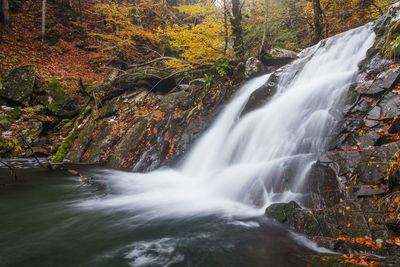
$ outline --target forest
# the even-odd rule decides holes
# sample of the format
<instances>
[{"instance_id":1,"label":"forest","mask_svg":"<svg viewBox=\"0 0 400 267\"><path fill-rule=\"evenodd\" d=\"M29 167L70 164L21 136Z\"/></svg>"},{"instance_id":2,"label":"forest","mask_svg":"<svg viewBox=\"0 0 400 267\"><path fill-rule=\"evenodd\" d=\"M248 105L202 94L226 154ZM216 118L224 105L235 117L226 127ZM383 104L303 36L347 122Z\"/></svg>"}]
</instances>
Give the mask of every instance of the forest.
<instances>
[{"instance_id":1,"label":"forest","mask_svg":"<svg viewBox=\"0 0 400 267\"><path fill-rule=\"evenodd\" d=\"M158 67L167 69L169 72L193 69L207 69L217 62L223 66L231 61L238 61L253 56L260 58L270 56L269 52L273 48L280 48L298 51L322 39L359 26L376 19L384 13L393 1L388 0L316 1L273 0L261 1L254 0L238 1L132 1L58 0L50 1L1 0L1 53L0 72L4 72L23 63L33 63L39 68L39 77L44 80L58 78L70 84L72 91L76 86L81 72L85 72L83 79L89 83L101 80L110 68L129 65L155 63Z\"/></svg>"}]
</instances>

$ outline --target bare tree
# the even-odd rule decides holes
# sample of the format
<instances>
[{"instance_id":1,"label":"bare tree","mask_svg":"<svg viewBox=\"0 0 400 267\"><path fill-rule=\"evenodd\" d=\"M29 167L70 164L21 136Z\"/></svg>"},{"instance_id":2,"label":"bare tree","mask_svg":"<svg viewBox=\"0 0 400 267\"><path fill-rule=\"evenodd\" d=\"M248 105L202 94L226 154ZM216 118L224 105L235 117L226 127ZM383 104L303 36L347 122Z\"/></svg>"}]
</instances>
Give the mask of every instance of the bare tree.
<instances>
[{"instance_id":1,"label":"bare tree","mask_svg":"<svg viewBox=\"0 0 400 267\"><path fill-rule=\"evenodd\" d=\"M41 31L42 38L42 42L44 42L45 38L45 33L46 29L45 31L46 15L46 0L42 0L42 33Z\"/></svg>"},{"instance_id":2,"label":"bare tree","mask_svg":"<svg viewBox=\"0 0 400 267\"><path fill-rule=\"evenodd\" d=\"M314 20L314 32L313 39L312 41L316 43L322 39L323 29L324 29L323 20L323 14L320 3L320 0L313 0Z\"/></svg>"},{"instance_id":3,"label":"bare tree","mask_svg":"<svg viewBox=\"0 0 400 267\"><path fill-rule=\"evenodd\" d=\"M261 60L263 52L264 45L266 37L267 24L268 14L268 0L265 0L265 13L264 20L263 31L263 35L261 43L259 49L259 59Z\"/></svg>"},{"instance_id":4,"label":"bare tree","mask_svg":"<svg viewBox=\"0 0 400 267\"><path fill-rule=\"evenodd\" d=\"M9 27L10 25L9 7L9 3L8 0L1 0L1 17L2 21L1 21L4 26Z\"/></svg>"},{"instance_id":5,"label":"bare tree","mask_svg":"<svg viewBox=\"0 0 400 267\"><path fill-rule=\"evenodd\" d=\"M242 24L241 26L242 18L240 0L233 0L231 1L232 5L232 16L230 19L231 24L232 28L232 34L234 37L234 42L233 46L235 54L237 57L242 58L244 54L242 30Z\"/></svg>"}]
</instances>

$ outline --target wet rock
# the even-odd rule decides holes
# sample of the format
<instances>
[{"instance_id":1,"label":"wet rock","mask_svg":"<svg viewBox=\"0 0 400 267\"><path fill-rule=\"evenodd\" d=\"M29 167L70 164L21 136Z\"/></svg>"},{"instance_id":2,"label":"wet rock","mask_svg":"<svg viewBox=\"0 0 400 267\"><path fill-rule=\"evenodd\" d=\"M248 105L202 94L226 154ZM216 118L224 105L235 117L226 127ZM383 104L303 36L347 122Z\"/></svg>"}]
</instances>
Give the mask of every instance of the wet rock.
<instances>
[{"instance_id":1,"label":"wet rock","mask_svg":"<svg viewBox=\"0 0 400 267\"><path fill-rule=\"evenodd\" d=\"M86 126L85 126L80 133L73 146L66 155L66 157L65 158L73 162L79 162L89 143L91 139L93 132L97 126L97 123L93 120L88 118L83 121Z\"/></svg>"},{"instance_id":2,"label":"wet rock","mask_svg":"<svg viewBox=\"0 0 400 267\"><path fill-rule=\"evenodd\" d=\"M329 152L328 152L324 155L320 157L318 161L320 162L320 164L328 166L335 170L336 174L340 176L344 175L349 172L353 172L357 165L361 160L361 156L360 152L356 151L331 151Z\"/></svg>"},{"instance_id":3,"label":"wet rock","mask_svg":"<svg viewBox=\"0 0 400 267\"><path fill-rule=\"evenodd\" d=\"M374 149L366 149L361 152L361 159L357 166L357 172L356 170L358 180L364 184L368 184L372 185L379 184L383 183L385 178L387 175L387 170L390 161L394 154L399 150L400 144L398 143L392 143L390 144L383 145ZM372 156L375 159L371 159Z\"/></svg>"},{"instance_id":4,"label":"wet rock","mask_svg":"<svg viewBox=\"0 0 400 267\"><path fill-rule=\"evenodd\" d=\"M294 231L308 235L312 236L317 235L322 235L323 231L317 219L309 212L303 209L302 209L296 202L292 201L288 203L279 203L273 204L266 209L265 214L267 217L275 219L278 222L284 224Z\"/></svg>"},{"instance_id":5,"label":"wet rock","mask_svg":"<svg viewBox=\"0 0 400 267\"><path fill-rule=\"evenodd\" d=\"M393 121L392 124L388 130L389 133L393 134L398 133L399 135L400 131L400 117L398 116L396 116Z\"/></svg>"},{"instance_id":6,"label":"wet rock","mask_svg":"<svg viewBox=\"0 0 400 267\"><path fill-rule=\"evenodd\" d=\"M263 73L264 71L264 66L257 58L251 57L246 61L245 68L245 76L246 78L250 78Z\"/></svg>"},{"instance_id":7,"label":"wet rock","mask_svg":"<svg viewBox=\"0 0 400 267\"><path fill-rule=\"evenodd\" d=\"M114 124L112 119L108 119L99 124L99 125L100 126L96 127L101 129L96 137L97 138L90 143L88 149L82 157L81 159L83 162L92 163L101 162L101 160L105 154L106 153L106 149L109 143L114 128Z\"/></svg>"},{"instance_id":8,"label":"wet rock","mask_svg":"<svg viewBox=\"0 0 400 267\"><path fill-rule=\"evenodd\" d=\"M311 167L307 179L302 188L301 192L310 194L311 193L310 197L306 201L306 206L317 209L318 208L322 208L329 207L339 202L340 198L344 198L343 193L338 190L339 185L335 171L331 167L322 165L319 161Z\"/></svg>"},{"instance_id":9,"label":"wet rock","mask_svg":"<svg viewBox=\"0 0 400 267\"><path fill-rule=\"evenodd\" d=\"M400 96L394 94L390 92L385 95L382 100L378 104L382 111L382 118L393 118L399 115L400 113Z\"/></svg>"},{"instance_id":10,"label":"wet rock","mask_svg":"<svg viewBox=\"0 0 400 267\"><path fill-rule=\"evenodd\" d=\"M356 196L359 197L363 197L376 195L380 195L386 193L380 188L376 188L362 187L356 192Z\"/></svg>"},{"instance_id":11,"label":"wet rock","mask_svg":"<svg viewBox=\"0 0 400 267\"><path fill-rule=\"evenodd\" d=\"M0 84L0 96L7 100L11 101L11 104L20 103L25 102L25 103L29 102L33 91L35 81L35 77L36 67L33 65L24 65L13 69L10 71L1 79Z\"/></svg>"},{"instance_id":12,"label":"wet rock","mask_svg":"<svg viewBox=\"0 0 400 267\"><path fill-rule=\"evenodd\" d=\"M128 130L124 136L121 136L121 142L114 148L114 152L111 156L109 161L107 165L114 168L118 168L121 166L121 162L128 158L130 153L134 150L141 139L145 131L148 124L148 120L142 120L134 125L133 127Z\"/></svg>"},{"instance_id":13,"label":"wet rock","mask_svg":"<svg viewBox=\"0 0 400 267\"><path fill-rule=\"evenodd\" d=\"M372 110L367 113L367 119L370 120L374 120L376 121L380 119L381 117L381 108L377 106L375 106Z\"/></svg>"},{"instance_id":14,"label":"wet rock","mask_svg":"<svg viewBox=\"0 0 400 267\"><path fill-rule=\"evenodd\" d=\"M371 96L383 93L388 90L392 89L396 83L400 81L400 68L395 68L397 69L391 69L387 71L383 72L380 73L373 81L369 81L363 84L359 88L359 93L367 95L371 95Z\"/></svg>"},{"instance_id":15,"label":"wet rock","mask_svg":"<svg viewBox=\"0 0 400 267\"><path fill-rule=\"evenodd\" d=\"M279 73L275 73L270 76L270 77L267 82L258 89L253 92L250 96L240 116L242 116L258 108L263 105L274 95L276 91L276 87L278 83L279 77Z\"/></svg>"},{"instance_id":16,"label":"wet rock","mask_svg":"<svg viewBox=\"0 0 400 267\"><path fill-rule=\"evenodd\" d=\"M400 82L400 68L394 68L396 69L391 69L387 71L381 73L375 78L374 83L373 85L380 88L385 89L392 89L396 83Z\"/></svg>"}]
</instances>

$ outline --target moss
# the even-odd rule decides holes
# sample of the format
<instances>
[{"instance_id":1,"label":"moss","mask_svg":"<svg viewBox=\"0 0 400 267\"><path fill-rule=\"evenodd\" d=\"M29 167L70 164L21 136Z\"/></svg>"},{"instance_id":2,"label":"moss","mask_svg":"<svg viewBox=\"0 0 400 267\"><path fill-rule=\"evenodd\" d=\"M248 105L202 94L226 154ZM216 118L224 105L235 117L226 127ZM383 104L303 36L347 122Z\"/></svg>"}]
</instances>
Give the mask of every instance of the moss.
<instances>
[{"instance_id":1,"label":"moss","mask_svg":"<svg viewBox=\"0 0 400 267\"><path fill-rule=\"evenodd\" d=\"M266 54L263 54L262 59L262 61L267 61L265 60L272 59L273 58L272 54L268 53L264 53Z\"/></svg>"},{"instance_id":2,"label":"moss","mask_svg":"<svg viewBox=\"0 0 400 267\"><path fill-rule=\"evenodd\" d=\"M15 119L19 118L19 117L22 113L21 109L18 107L17 107L13 109L8 112L7 115L11 118L15 120Z\"/></svg>"},{"instance_id":3,"label":"moss","mask_svg":"<svg viewBox=\"0 0 400 267\"><path fill-rule=\"evenodd\" d=\"M384 38L384 44L381 53L385 58L392 59L398 58L400 55L400 22L397 22L390 28L383 38Z\"/></svg>"},{"instance_id":4,"label":"moss","mask_svg":"<svg viewBox=\"0 0 400 267\"><path fill-rule=\"evenodd\" d=\"M8 127L12 125L12 121L11 121L8 119L4 118L0 120L0 124L5 127L7 128Z\"/></svg>"},{"instance_id":5,"label":"moss","mask_svg":"<svg viewBox=\"0 0 400 267\"><path fill-rule=\"evenodd\" d=\"M341 255L337 254L321 254L317 255L312 255L310 258L311 262L314 263L318 264L318 266L325 266L334 267L343 266L343 262L339 261Z\"/></svg>"},{"instance_id":6,"label":"moss","mask_svg":"<svg viewBox=\"0 0 400 267\"><path fill-rule=\"evenodd\" d=\"M54 158L50 161L54 163L60 162L64 159L69 148L72 147L74 141L77 137L78 135L77 130L74 130L70 132L67 137L58 149Z\"/></svg>"},{"instance_id":7,"label":"moss","mask_svg":"<svg viewBox=\"0 0 400 267\"><path fill-rule=\"evenodd\" d=\"M78 102L76 96L72 95L67 95L64 90L65 84L60 81L56 79L51 79L48 83L46 90L47 95L42 97L41 101L46 107L50 112L50 113L60 117L73 117L79 113L79 107L77 104Z\"/></svg>"},{"instance_id":8,"label":"moss","mask_svg":"<svg viewBox=\"0 0 400 267\"><path fill-rule=\"evenodd\" d=\"M21 103L25 101L29 102L32 92L33 94L33 89L35 81L35 77L36 67L33 65L23 65L9 71L3 78L1 82L0 90L0 94L4 99L9 100L13 102Z\"/></svg>"}]
</instances>

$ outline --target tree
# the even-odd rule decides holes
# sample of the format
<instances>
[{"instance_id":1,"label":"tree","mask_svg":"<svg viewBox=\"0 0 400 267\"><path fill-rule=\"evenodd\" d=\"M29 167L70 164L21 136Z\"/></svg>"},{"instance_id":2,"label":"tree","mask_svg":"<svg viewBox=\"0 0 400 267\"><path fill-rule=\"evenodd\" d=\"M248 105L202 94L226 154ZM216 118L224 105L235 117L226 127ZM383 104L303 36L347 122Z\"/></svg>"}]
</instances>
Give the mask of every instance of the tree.
<instances>
[{"instance_id":1,"label":"tree","mask_svg":"<svg viewBox=\"0 0 400 267\"><path fill-rule=\"evenodd\" d=\"M8 0L1 0L1 20L2 24L6 27L9 27L10 25L9 7L9 3Z\"/></svg>"},{"instance_id":2,"label":"tree","mask_svg":"<svg viewBox=\"0 0 400 267\"><path fill-rule=\"evenodd\" d=\"M169 44L173 50L177 51L179 57L165 62L169 67L180 70L190 69L203 66L208 65L213 63L224 55L231 56L231 51L227 48L226 41L226 37L229 33L230 25L225 23L224 17L222 13L225 9L219 9L213 4L207 4L200 3L193 5L183 5L176 8L181 12L186 14L185 23L169 25L165 28L165 34L169 40ZM159 33L163 32L160 28Z\"/></svg>"},{"instance_id":3,"label":"tree","mask_svg":"<svg viewBox=\"0 0 400 267\"><path fill-rule=\"evenodd\" d=\"M232 29L232 34L234 38L234 42L233 46L235 55L239 58L242 58L244 54L243 39L243 32L241 22L242 24L242 16L241 11L240 0L233 0L231 1L232 5L232 16L230 19L230 21Z\"/></svg>"},{"instance_id":4,"label":"tree","mask_svg":"<svg viewBox=\"0 0 400 267\"><path fill-rule=\"evenodd\" d=\"M320 0L313 0L314 21L314 34L312 39L315 44L323 38L323 32L324 28L323 21L323 15L321 7Z\"/></svg>"},{"instance_id":5,"label":"tree","mask_svg":"<svg viewBox=\"0 0 400 267\"><path fill-rule=\"evenodd\" d=\"M46 0L42 0L42 29L41 33L42 37L42 42L44 42L45 38L45 33L46 29L45 31L46 15Z\"/></svg>"},{"instance_id":6,"label":"tree","mask_svg":"<svg viewBox=\"0 0 400 267\"><path fill-rule=\"evenodd\" d=\"M259 50L259 59L261 60L263 52L264 45L266 37L267 28L268 10L268 0L265 0L265 12L263 28L263 34Z\"/></svg>"}]
</instances>

